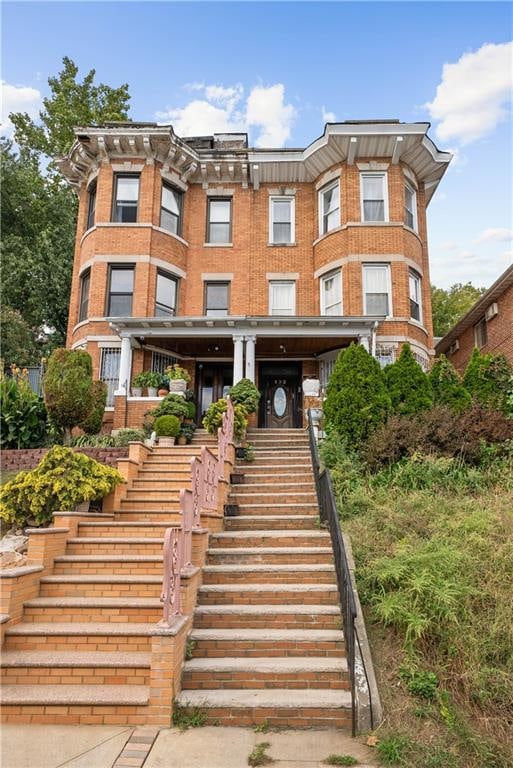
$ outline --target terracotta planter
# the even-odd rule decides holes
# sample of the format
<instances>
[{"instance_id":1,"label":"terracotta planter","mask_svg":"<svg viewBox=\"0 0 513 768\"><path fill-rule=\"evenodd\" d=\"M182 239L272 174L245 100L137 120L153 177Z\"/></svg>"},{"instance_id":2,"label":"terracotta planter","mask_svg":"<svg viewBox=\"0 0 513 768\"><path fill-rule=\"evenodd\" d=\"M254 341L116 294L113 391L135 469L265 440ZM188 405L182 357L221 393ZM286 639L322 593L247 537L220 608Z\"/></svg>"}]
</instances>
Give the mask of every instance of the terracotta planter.
<instances>
[{"instance_id":1,"label":"terracotta planter","mask_svg":"<svg viewBox=\"0 0 513 768\"><path fill-rule=\"evenodd\" d=\"M177 440L177 444L180 445L186 445L187 443L187 438L184 436L179 436Z\"/></svg>"},{"instance_id":2,"label":"terracotta planter","mask_svg":"<svg viewBox=\"0 0 513 768\"><path fill-rule=\"evenodd\" d=\"M175 439L174 437L166 436L159 436L158 441L159 446L162 447L171 447L175 445Z\"/></svg>"},{"instance_id":3,"label":"terracotta planter","mask_svg":"<svg viewBox=\"0 0 513 768\"><path fill-rule=\"evenodd\" d=\"M165 388L162 388L158 390L158 396L160 396L165 397L168 393L169 395L169 390Z\"/></svg>"}]
</instances>

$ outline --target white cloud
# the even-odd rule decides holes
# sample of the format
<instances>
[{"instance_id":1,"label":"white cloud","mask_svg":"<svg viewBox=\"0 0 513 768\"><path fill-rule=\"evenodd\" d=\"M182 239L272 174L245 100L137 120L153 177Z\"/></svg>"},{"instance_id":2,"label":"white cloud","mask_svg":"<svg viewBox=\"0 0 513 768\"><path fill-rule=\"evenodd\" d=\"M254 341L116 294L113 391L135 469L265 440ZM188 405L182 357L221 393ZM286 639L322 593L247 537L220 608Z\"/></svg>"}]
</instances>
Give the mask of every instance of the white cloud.
<instances>
[{"instance_id":1,"label":"white cloud","mask_svg":"<svg viewBox=\"0 0 513 768\"><path fill-rule=\"evenodd\" d=\"M322 121L325 123L336 122L336 117L335 113L331 111L327 111L323 105L322 108Z\"/></svg>"},{"instance_id":2,"label":"white cloud","mask_svg":"<svg viewBox=\"0 0 513 768\"><path fill-rule=\"evenodd\" d=\"M436 130L438 136L442 141L454 140L464 145L476 140L492 132L498 123L505 119L507 114L506 105L511 99L513 83L513 42L497 44L486 43L476 51L463 54L456 63L444 63L441 81L438 85L434 99L425 105L434 120L438 122Z\"/></svg>"},{"instance_id":3,"label":"white cloud","mask_svg":"<svg viewBox=\"0 0 513 768\"><path fill-rule=\"evenodd\" d=\"M509 261L513 263L513 250L507 250L509 251L504 251L501 255L502 259Z\"/></svg>"},{"instance_id":4,"label":"white cloud","mask_svg":"<svg viewBox=\"0 0 513 768\"><path fill-rule=\"evenodd\" d=\"M156 113L157 118L162 121L171 121L176 132L182 136L206 135L225 132L257 132L254 142L256 146L282 147L289 138L296 111L292 104L285 104L285 91L283 83L266 86L254 86L244 103L244 86L238 84L227 87L215 84L191 83L184 87L190 91L202 92L203 98L194 99L183 107L171 108Z\"/></svg>"},{"instance_id":5,"label":"white cloud","mask_svg":"<svg viewBox=\"0 0 513 768\"><path fill-rule=\"evenodd\" d=\"M1 108L0 133L3 135L11 136L13 132L13 126L8 117L11 112L27 112L31 118L37 117L38 111L41 105L42 96L39 90L26 86L20 86L12 85L2 80L1 83Z\"/></svg>"},{"instance_id":6,"label":"white cloud","mask_svg":"<svg viewBox=\"0 0 513 768\"><path fill-rule=\"evenodd\" d=\"M476 245L487 242L507 242L513 240L513 229L507 228L486 228L475 241Z\"/></svg>"}]
</instances>

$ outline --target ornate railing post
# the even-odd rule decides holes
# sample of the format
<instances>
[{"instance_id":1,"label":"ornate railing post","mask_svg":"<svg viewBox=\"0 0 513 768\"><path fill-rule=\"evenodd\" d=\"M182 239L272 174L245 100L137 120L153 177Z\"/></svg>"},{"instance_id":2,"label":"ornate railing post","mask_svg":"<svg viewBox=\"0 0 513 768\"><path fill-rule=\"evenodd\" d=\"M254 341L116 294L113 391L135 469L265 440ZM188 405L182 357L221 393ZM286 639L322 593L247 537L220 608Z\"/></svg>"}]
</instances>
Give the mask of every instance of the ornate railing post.
<instances>
[{"instance_id":1,"label":"ornate railing post","mask_svg":"<svg viewBox=\"0 0 513 768\"><path fill-rule=\"evenodd\" d=\"M163 618L162 623L169 625L173 619L181 614L181 598L180 594L181 584L181 570L183 557L182 548L182 531L178 528L169 528L165 530L163 556L164 566L163 585L160 599L163 604Z\"/></svg>"},{"instance_id":2,"label":"ornate railing post","mask_svg":"<svg viewBox=\"0 0 513 768\"><path fill-rule=\"evenodd\" d=\"M195 457L191 463L192 489L192 504L193 526L195 528L201 528L201 507L202 485L202 463L199 457Z\"/></svg>"},{"instance_id":3,"label":"ornate railing post","mask_svg":"<svg viewBox=\"0 0 513 768\"><path fill-rule=\"evenodd\" d=\"M193 496L192 491L183 489L180 492L180 507L182 518L183 548L182 546L183 561L182 565L183 569L188 569L192 567L192 538L193 516Z\"/></svg>"}]
</instances>

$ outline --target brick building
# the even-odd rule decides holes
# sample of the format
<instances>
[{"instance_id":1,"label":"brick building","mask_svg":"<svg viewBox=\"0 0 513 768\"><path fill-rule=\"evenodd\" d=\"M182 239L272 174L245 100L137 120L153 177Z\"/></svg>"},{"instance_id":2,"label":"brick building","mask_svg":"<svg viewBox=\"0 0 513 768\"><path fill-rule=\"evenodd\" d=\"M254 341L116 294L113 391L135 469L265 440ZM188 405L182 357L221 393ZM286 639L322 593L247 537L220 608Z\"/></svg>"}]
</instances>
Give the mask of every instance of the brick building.
<instances>
[{"instance_id":1,"label":"brick building","mask_svg":"<svg viewBox=\"0 0 513 768\"><path fill-rule=\"evenodd\" d=\"M260 426L299 426L303 404L302 379L319 376L324 386L338 351L353 341L362 343L384 364L393 360L402 342L409 341L419 362L426 367L433 353L426 209L452 156L438 150L427 135L428 123L407 124L394 121L351 121L326 125L323 135L304 149L251 149L244 133L178 138L171 127L147 123L115 123L77 129L75 142L60 167L80 197L67 346L87 349L93 357L94 373L109 384L109 409L114 427L138 425L152 403L130 396L130 381L140 370L161 370L175 359L190 371L201 412L243 375L255 380L263 394L259 419Z\"/></svg>"},{"instance_id":2,"label":"brick building","mask_svg":"<svg viewBox=\"0 0 513 768\"><path fill-rule=\"evenodd\" d=\"M511 265L479 299L464 316L436 345L436 355L445 354L460 372L464 371L474 348L479 348L483 353L504 354L513 365L513 265Z\"/></svg>"}]
</instances>

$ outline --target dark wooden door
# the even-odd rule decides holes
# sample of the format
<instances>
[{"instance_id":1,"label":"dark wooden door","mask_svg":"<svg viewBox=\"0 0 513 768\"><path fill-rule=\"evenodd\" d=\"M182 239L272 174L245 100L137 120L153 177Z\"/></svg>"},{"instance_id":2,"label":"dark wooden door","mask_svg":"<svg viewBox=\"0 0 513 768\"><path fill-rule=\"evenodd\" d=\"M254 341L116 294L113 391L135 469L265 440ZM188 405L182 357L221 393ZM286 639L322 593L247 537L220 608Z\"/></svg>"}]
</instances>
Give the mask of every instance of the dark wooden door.
<instances>
[{"instance_id":1,"label":"dark wooden door","mask_svg":"<svg viewBox=\"0 0 513 768\"><path fill-rule=\"evenodd\" d=\"M198 415L201 419L211 403L225 397L233 383L233 365L224 363L199 363L197 367L197 393Z\"/></svg>"},{"instance_id":2,"label":"dark wooden door","mask_svg":"<svg viewBox=\"0 0 513 768\"><path fill-rule=\"evenodd\" d=\"M289 364L281 366L276 364L262 364L260 375L260 388L263 393L261 400L260 417L260 425L267 428L292 428L300 426L301 416L300 408L301 404L300 375L299 364Z\"/></svg>"}]
</instances>

